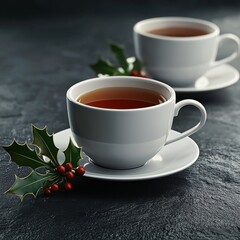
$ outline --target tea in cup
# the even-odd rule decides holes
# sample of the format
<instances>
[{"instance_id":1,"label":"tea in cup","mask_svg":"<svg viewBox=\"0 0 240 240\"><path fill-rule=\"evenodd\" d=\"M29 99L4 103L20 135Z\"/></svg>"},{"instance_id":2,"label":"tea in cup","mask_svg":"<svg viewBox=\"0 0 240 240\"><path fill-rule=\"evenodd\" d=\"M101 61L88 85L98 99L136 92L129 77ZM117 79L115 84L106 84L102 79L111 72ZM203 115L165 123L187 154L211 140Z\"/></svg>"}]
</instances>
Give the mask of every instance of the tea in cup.
<instances>
[{"instance_id":1,"label":"tea in cup","mask_svg":"<svg viewBox=\"0 0 240 240\"><path fill-rule=\"evenodd\" d=\"M238 36L231 34L226 34L220 35L220 31L218 26L211 22L199 19L179 17L162 17L158 18L147 19L139 22L135 25L133 30L134 34L134 43L136 55L142 62L147 73L153 78L166 83L174 87L186 87L194 85L195 81L203 75L210 69L221 64L227 63L238 57L240 46L240 42ZM216 57L218 50L220 44L227 41L231 41L235 43L236 50L228 57L216 61Z\"/></svg>"},{"instance_id":2,"label":"tea in cup","mask_svg":"<svg viewBox=\"0 0 240 240\"><path fill-rule=\"evenodd\" d=\"M86 80L73 85L67 92L67 107L70 126L73 137L78 146L82 146L85 153L92 159L93 163L103 167L114 169L129 169L139 167L143 165L150 159L158 153L164 145L177 141L198 131L204 124L206 120L206 112L204 107L198 102L194 100L185 100L175 103L176 97L173 88L161 82L146 78L125 76L118 76L114 77L105 77ZM175 138L167 141L168 136L172 126L173 118L178 115L179 110L183 107L188 105L192 105L198 108L201 113L201 118L197 125L182 133Z\"/></svg>"}]
</instances>

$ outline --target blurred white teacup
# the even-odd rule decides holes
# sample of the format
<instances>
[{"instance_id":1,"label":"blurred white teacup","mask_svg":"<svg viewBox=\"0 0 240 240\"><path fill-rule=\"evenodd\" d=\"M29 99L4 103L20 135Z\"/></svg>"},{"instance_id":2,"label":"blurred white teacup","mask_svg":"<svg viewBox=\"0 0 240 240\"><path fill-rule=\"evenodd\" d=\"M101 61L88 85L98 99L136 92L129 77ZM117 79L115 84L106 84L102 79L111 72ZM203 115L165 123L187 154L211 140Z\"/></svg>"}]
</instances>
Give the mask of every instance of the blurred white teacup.
<instances>
[{"instance_id":1,"label":"blurred white teacup","mask_svg":"<svg viewBox=\"0 0 240 240\"><path fill-rule=\"evenodd\" d=\"M192 86L196 80L204 74L211 68L230 61L236 58L239 52L240 46L239 38L233 34L226 34L220 35L220 31L218 26L211 22L199 19L179 17L162 17L158 18L147 19L139 22L134 26L134 42L136 55L143 63L146 71L152 78L163 81L172 86L181 87ZM226 41L233 41L236 46L236 50L229 56L220 60L216 61L219 44Z\"/></svg>"}]
</instances>

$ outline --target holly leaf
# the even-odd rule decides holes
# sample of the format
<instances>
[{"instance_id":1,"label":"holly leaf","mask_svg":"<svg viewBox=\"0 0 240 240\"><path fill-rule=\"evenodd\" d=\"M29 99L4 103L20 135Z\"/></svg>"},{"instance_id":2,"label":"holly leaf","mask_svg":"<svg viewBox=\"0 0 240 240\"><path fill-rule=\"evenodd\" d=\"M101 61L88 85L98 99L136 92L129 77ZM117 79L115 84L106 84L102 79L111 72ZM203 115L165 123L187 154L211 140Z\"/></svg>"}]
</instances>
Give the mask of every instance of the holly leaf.
<instances>
[{"instance_id":1,"label":"holly leaf","mask_svg":"<svg viewBox=\"0 0 240 240\"><path fill-rule=\"evenodd\" d=\"M133 63L133 70L135 70L139 72L141 72L142 68L142 63L138 60L140 59L135 58L135 61Z\"/></svg>"},{"instance_id":2,"label":"holly leaf","mask_svg":"<svg viewBox=\"0 0 240 240\"><path fill-rule=\"evenodd\" d=\"M122 69L124 70L125 74L125 75L129 75L129 65L126 59L124 52L124 48L121 46L117 44L112 43L111 45L110 43L110 48L112 52L115 56L118 61L119 64Z\"/></svg>"},{"instance_id":3,"label":"holly leaf","mask_svg":"<svg viewBox=\"0 0 240 240\"><path fill-rule=\"evenodd\" d=\"M23 178L20 178L15 175L15 181L11 188L4 193L10 194L14 194L18 196L21 200L22 201L26 195L32 195L36 198L37 195L40 189L44 187L46 184L47 183L55 181L58 177L59 176L55 173L51 173L41 174L35 171L32 171L29 175Z\"/></svg>"},{"instance_id":4,"label":"holly leaf","mask_svg":"<svg viewBox=\"0 0 240 240\"><path fill-rule=\"evenodd\" d=\"M78 166L78 162L82 159L82 148L79 148L74 145L71 139L71 137L69 143L69 144L67 148L64 152L65 158L65 162L70 162L72 164L73 168L76 168Z\"/></svg>"},{"instance_id":5,"label":"holly leaf","mask_svg":"<svg viewBox=\"0 0 240 240\"><path fill-rule=\"evenodd\" d=\"M31 169L36 169L40 167L49 167L49 163L44 162L38 155L35 150L31 149L26 143L24 144L18 144L15 140L8 146L2 146L4 150L5 149L7 151L11 158L11 160L20 166L27 166L33 168Z\"/></svg>"},{"instance_id":6,"label":"holly leaf","mask_svg":"<svg viewBox=\"0 0 240 240\"><path fill-rule=\"evenodd\" d=\"M53 139L53 135L49 135L46 127L42 129L40 129L32 125L33 139L33 144L39 148L40 152L40 154L45 156L49 158L54 167L59 165L57 158L58 150L59 150L55 145Z\"/></svg>"},{"instance_id":7,"label":"holly leaf","mask_svg":"<svg viewBox=\"0 0 240 240\"><path fill-rule=\"evenodd\" d=\"M116 75L120 74L120 73L117 68L108 61L107 61L100 59L94 64L90 65L90 67L94 70L97 75L100 74L106 74L112 76L112 75Z\"/></svg>"}]
</instances>

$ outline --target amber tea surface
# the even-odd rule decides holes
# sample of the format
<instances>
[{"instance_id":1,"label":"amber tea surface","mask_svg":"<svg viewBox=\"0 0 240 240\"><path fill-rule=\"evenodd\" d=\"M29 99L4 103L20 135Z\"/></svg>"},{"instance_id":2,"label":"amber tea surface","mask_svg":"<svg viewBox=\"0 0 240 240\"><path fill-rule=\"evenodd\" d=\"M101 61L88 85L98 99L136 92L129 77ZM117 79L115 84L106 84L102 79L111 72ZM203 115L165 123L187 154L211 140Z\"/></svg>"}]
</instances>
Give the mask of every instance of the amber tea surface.
<instances>
[{"instance_id":1,"label":"amber tea surface","mask_svg":"<svg viewBox=\"0 0 240 240\"><path fill-rule=\"evenodd\" d=\"M84 104L95 107L111 109L131 109L148 107L160 104L166 101L165 97L154 91L149 90L140 88L124 87L111 87L109 88L103 88L91 91L78 97L77 101Z\"/></svg>"},{"instance_id":2,"label":"amber tea surface","mask_svg":"<svg viewBox=\"0 0 240 240\"><path fill-rule=\"evenodd\" d=\"M149 33L157 35L165 36L178 37L191 37L205 35L209 33L205 30L196 28L180 27L167 27L163 28L159 28L155 29L147 32Z\"/></svg>"}]
</instances>

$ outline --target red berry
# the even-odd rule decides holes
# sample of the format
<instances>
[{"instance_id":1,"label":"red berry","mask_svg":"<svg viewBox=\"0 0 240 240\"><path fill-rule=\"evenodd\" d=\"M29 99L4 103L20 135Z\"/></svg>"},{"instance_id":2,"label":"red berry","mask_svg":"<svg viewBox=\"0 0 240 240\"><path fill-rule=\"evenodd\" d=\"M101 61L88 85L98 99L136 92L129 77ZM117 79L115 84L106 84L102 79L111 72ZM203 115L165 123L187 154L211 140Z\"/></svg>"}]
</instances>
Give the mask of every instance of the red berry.
<instances>
[{"instance_id":1,"label":"red berry","mask_svg":"<svg viewBox=\"0 0 240 240\"><path fill-rule=\"evenodd\" d=\"M72 164L70 163L66 163L65 167L66 171L71 171L72 168Z\"/></svg>"},{"instance_id":2,"label":"red berry","mask_svg":"<svg viewBox=\"0 0 240 240\"><path fill-rule=\"evenodd\" d=\"M84 167L82 166L80 166L75 169L75 173L79 176L83 176L85 173L86 172Z\"/></svg>"},{"instance_id":3,"label":"red berry","mask_svg":"<svg viewBox=\"0 0 240 240\"><path fill-rule=\"evenodd\" d=\"M50 196L51 195L51 191L50 188L45 188L44 191L44 195L46 196Z\"/></svg>"},{"instance_id":4,"label":"red berry","mask_svg":"<svg viewBox=\"0 0 240 240\"><path fill-rule=\"evenodd\" d=\"M54 192L58 192L59 191L59 187L58 184L52 184L51 187L51 191Z\"/></svg>"},{"instance_id":5,"label":"red berry","mask_svg":"<svg viewBox=\"0 0 240 240\"><path fill-rule=\"evenodd\" d=\"M64 175L66 170L64 166L61 165L56 168L57 171L60 175Z\"/></svg>"},{"instance_id":6,"label":"red berry","mask_svg":"<svg viewBox=\"0 0 240 240\"><path fill-rule=\"evenodd\" d=\"M136 71L137 70L132 70L130 74L132 75L130 76L140 76L140 72Z\"/></svg>"},{"instance_id":7,"label":"red berry","mask_svg":"<svg viewBox=\"0 0 240 240\"><path fill-rule=\"evenodd\" d=\"M66 191L70 191L72 188L72 184L69 182L65 182L64 184L64 188Z\"/></svg>"},{"instance_id":8,"label":"red berry","mask_svg":"<svg viewBox=\"0 0 240 240\"><path fill-rule=\"evenodd\" d=\"M68 173L67 171L65 175L66 177L67 178L70 180L73 180L74 178L74 173L70 171L68 171Z\"/></svg>"}]
</instances>

